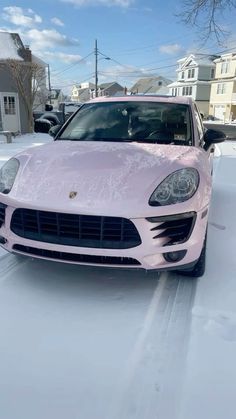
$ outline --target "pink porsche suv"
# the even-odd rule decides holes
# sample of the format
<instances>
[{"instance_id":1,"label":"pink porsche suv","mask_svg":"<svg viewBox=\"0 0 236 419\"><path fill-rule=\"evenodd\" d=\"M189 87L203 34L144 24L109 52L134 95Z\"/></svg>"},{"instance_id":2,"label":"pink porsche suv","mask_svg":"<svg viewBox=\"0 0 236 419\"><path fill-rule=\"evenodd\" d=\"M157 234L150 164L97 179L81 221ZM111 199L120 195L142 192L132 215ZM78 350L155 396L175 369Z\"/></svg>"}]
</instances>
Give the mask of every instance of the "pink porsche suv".
<instances>
[{"instance_id":1,"label":"pink porsche suv","mask_svg":"<svg viewBox=\"0 0 236 419\"><path fill-rule=\"evenodd\" d=\"M0 244L7 251L32 257L70 263L121 268L142 268L146 270L174 270L194 277L204 275L206 248L207 225L212 185L212 161L214 153L214 144L225 140L225 136L222 132L204 129L200 115L195 103L189 97L145 96L98 98L86 103L62 126L53 127L50 131L55 140L42 146L25 150L9 160L0 170Z\"/></svg>"}]
</instances>

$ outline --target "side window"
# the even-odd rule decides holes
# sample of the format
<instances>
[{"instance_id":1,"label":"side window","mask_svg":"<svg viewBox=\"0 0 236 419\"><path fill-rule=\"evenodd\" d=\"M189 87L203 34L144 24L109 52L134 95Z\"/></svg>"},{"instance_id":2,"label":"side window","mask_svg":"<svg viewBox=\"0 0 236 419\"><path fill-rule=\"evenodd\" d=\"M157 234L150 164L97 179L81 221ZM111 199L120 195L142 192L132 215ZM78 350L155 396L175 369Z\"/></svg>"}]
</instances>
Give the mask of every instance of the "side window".
<instances>
[{"instance_id":1,"label":"side window","mask_svg":"<svg viewBox=\"0 0 236 419\"><path fill-rule=\"evenodd\" d=\"M13 96L4 96L4 109L5 115L14 115L16 114L15 101L15 97Z\"/></svg>"},{"instance_id":2,"label":"side window","mask_svg":"<svg viewBox=\"0 0 236 419\"><path fill-rule=\"evenodd\" d=\"M202 141L204 133L204 130L200 114L198 110L198 109L194 103L194 112L197 124L197 128L199 135L200 141Z\"/></svg>"}]
</instances>

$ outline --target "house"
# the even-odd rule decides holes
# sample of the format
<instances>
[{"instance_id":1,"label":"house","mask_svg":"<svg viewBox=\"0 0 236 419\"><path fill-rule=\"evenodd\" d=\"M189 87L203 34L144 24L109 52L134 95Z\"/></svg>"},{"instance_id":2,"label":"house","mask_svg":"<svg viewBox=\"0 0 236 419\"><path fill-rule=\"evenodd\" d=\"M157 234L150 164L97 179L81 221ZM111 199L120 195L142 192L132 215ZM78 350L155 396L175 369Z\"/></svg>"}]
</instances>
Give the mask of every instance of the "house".
<instances>
[{"instance_id":1,"label":"house","mask_svg":"<svg viewBox=\"0 0 236 419\"><path fill-rule=\"evenodd\" d=\"M74 85L72 89L71 100L71 101L80 102L85 102L91 99L91 98L95 89L95 85L93 83L89 82L85 82L78 85Z\"/></svg>"},{"instance_id":2,"label":"house","mask_svg":"<svg viewBox=\"0 0 236 419\"><path fill-rule=\"evenodd\" d=\"M219 119L224 120L230 121L236 119L236 53L228 53L222 55L214 60L216 66L215 77L211 84L211 92L210 99L209 114L214 116Z\"/></svg>"},{"instance_id":3,"label":"house","mask_svg":"<svg viewBox=\"0 0 236 419\"><path fill-rule=\"evenodd\" d=\"M53 109L57 110L59 107L59 103L64 101L65 97L61 89L51 89L50 96L50 103L53 107Z\"/></svg>"},{"instance_id":4,"label":"house","mask_svg":"<svg viewBox=\"0 0 236 419\"><path fill-rule=\"evenodd\" d=\"M105 96L109 97L110 96L116 96L123 95L124 93L124 87L122 87L119 83L115 82L110 82L106 83L103 83L98 86L98 97L103 96L103 97ZM95 89L94 91L94 97L95 95Z\"/></svg>"},{"instance_id":5,"label":"house","mask_svg":"<svg viewBox=\"0 0 236 419\"><path fill-rule=\"evenodd\" d=\"M168 94L169 90L167 86L171 83L171 80L161 76L156 76L158 77L153 77L141 78L132 86L130 90L132 94L153 94L164 95Z\"/></svg>"},{"instance_id":6,"label":"house","mask_svg":"<svg viewBox=\"0 0 236 419\"><path fill-rule=\"evenodd\" d=\"M72 89L72 93L71 98L72 101L85 102L93 98L95 98L95 84L94 84L90 82L85 82L87 83L82 83L79 85L74 85ZM115 96L124 94L124 89L119 83L115 82L108 82L110 83L105 83L98 85L97 95L98 97L105 96Z\"/></svg>"},{"instance_id":7,"label":"house","mask_svg":"<svg viewBox=\"0 0 236 419\"><path fill-rule=\"evenodd\" d=\"M185 57L177 61L178 62L177 75L177 80L169 85L169 94L176 96L188 96L193 98L196 102L200 110L204 115L208 114L211 86L211 82L214 78L215 74L215 64L214 60L218 57L214 55L208 56L201 54L191 54L187 57Z\"/></svg>"},{"instance_id":8,"label":"house","mask_svg":"<svg viewBox=\"0 0 236 419\"><path fill-rule=\"evenodd\" d=\"M5 32L0 32L0 130L8 130L12 132L20 132L24 133L29 132L29 117L26 105L22 94L19 90L16 80L13 73L10 69L9 60L11 60L12 65L21 63L24 64L31 61L31 53L29 49L25 48L18 34ZM30 98L31 92L31 80L27 80L24 85L25 92Z\"/></svg>"}]
</instances>

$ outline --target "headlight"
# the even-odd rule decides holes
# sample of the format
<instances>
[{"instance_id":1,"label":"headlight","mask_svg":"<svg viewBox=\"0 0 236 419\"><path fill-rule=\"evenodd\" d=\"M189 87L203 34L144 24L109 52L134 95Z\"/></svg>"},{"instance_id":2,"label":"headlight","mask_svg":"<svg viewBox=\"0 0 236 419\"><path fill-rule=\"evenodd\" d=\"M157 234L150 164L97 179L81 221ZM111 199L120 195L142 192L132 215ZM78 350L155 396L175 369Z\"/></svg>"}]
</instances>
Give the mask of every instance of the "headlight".
<instances>
[{"instance_id":1,"label":"headlight","mask_svg":"<svg viewBox=\"0 0 236 419\"><path fill-rule=\"evenodd\" d=\"M198 187L199 183L199 174L197 170L193 168L184 168L186 169L181 169L173 173L166 178L162 182L156 189L151 196L149 200L149 205L154 206L161 206L170 205L183 202L191 198L195 193Z\"/></svg>"},{"instance_id":2,"label":"headlight","mask_svg":"<svg viewBox=\"0 0 236 419\"><path fill-rule=\"evenodd\" d=\"M4 164L0 171L0 192L6 194L8 194L11 190L15 180L19 167L20 163L19 162L16 158L12 158Z\"/></svg>"}]
</instances>

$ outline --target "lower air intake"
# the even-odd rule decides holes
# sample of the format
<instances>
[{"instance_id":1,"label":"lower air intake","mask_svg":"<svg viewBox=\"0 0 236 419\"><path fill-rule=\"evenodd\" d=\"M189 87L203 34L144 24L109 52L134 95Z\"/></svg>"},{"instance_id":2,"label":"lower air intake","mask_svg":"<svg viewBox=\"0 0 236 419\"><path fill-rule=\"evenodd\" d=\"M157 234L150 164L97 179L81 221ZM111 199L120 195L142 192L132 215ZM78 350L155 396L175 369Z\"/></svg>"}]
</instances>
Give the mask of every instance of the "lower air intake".
<instances>
[{"instance_id":1,"label":"lower air intake","mask_svg":"<svg viewBox=\"0 0 236 419\"><path fill-rule=\"evenodd\" d=\"M141 265L140 262L135 259L127 257L104 256L90 255L77 254L62 252L40 249L32 247L15 244L12 249L29 255L48 259L59 260L67 262L82 263L89 264L106 265L133 266L137 266Z\"/></svg>"}]
</instances>

